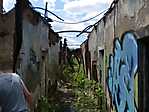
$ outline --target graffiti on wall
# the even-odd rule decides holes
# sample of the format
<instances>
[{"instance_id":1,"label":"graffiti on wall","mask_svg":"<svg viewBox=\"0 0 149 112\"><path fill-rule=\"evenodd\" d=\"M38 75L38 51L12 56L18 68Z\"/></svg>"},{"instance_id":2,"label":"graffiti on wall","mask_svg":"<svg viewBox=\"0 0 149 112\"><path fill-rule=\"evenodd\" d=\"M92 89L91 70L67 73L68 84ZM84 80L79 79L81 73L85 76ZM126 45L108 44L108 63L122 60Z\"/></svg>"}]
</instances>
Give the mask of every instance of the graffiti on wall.
<instances>
[{"instance_id":1,"label":"graffiti on wall","mask_svg":"<svg viewBox=\"0 0 149 112\"><path fill-rule=\"evenodd\" d=\"M116 108L117 112L135 112L137 111L134 94L134 79L137 71L138 65L138 48L134 33L128 32L124 34L122 38L122 43L117 37L114 42L114 46L113 55L110 55L109 60L108 79L107 81L110 93L112 98L112 102L113 102Z\"/></svg>"}]
</instances>

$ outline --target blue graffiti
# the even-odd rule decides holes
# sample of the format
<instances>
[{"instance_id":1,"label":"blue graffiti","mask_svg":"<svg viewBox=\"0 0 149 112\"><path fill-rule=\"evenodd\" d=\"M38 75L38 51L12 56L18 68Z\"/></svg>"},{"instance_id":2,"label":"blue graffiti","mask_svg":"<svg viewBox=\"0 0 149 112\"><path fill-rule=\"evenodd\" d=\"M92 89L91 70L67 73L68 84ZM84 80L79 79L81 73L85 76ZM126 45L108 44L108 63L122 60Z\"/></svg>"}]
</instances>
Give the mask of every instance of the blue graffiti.
<instances>
[{"instance_id":1,"label":"blue graffiti","mask_svg":"<svg viewBox=\"0 0 149 112\"><path fill-rule=\"evenodd\" d=\"M136 112L137 110L135 105L134 88L134 79L137 71L138 65L138 48L134 33L128 32L124 34L123 37L122 44L118 38L114 40L114 54L112 55L110 55L109 60L110 60L108 72L108 84L109 90L111 94L112 100L116 108L117 112Z\"/></svg>"}]
</instances>

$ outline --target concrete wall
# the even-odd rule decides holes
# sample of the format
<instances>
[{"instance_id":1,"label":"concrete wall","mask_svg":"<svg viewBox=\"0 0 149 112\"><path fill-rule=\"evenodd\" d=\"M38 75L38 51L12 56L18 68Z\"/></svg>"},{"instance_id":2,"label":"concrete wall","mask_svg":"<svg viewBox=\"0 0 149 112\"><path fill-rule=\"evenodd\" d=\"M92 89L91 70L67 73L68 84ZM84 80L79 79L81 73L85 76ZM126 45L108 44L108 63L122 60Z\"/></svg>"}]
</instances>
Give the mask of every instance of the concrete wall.
<instances>
[{"instance_id":1,"label":"concrete wall","mask_svg":"<svg viewBox=\"0 0 149 112\"><path fill-rule=\"evenodd\" d=\"M102 83L104 86L105 91L108 99L107 102L110 108L111 103L110 98L110 97L106 81L107 81L107 77L109 64L109 55L112 54L113 54L114 43L114 39L118 37L121 41L122 39L122 35L127 31L132 31L133 29L134 34L136 34L137 39L138 39L149 36L149 12L148 14L149 8L149 1L147 0L119 0L118 3L113 4L113 5L105 15L98 23L98 24L89 35L88 39L89 43L89 49L91 53L91 63L93 59L94 60L97 60L97 64L99 68L100 63L101 63L99 58L100 58L99 50L102 49L104 50L103 67L104 75L103 73ZM138 93L137 94L138 89L137 91L136 89L135 93L136 97ZM99 70L98 68L98 72L99 74Z\"/></svg>"},{"instance_id":2,"label":"concrete wall","mask_svg":"<svg viewBox=\"0 0 149 112\"><path fill-rule=\"evenodd\" d=\"M33 94L33 99L37 101L38 97L42 95L45 95L45 76L46 72L45 70L46 56L48 53L49 44L48 42L49 26L46 24L44 22L40 16L37 15L39 14L34 12L30 9L26 9L23 13L23 26L22 30L23 30L22 38L23 38L22 42L22 46L20 51L19 62L17 68L17 72L21 74L26 84L29 89Z\"/></svg>"},{"instance_id":3,"label":"concrete wall","mask_svg":"<svg viewBox=\"0 0 149 112\"><path fill-rule=\"evenodd\" d=\"M59 69L58 70L59 66L59 43L54 44L56 45L51 45L51 46L48 53L48 68L49 72L48 70L49 76L48 74L49 77L50 82L51 80L51 84L55 82L55 80L57 80Z\"/></svg>"},{"instance_id":4,"label":"concrete wall","mask_svg":"<svg viewBox=\"0 0 149 112\"><path fill-rule=\"evenodd\" d=\"M58 66L59 50L58 35L54 33L49 30L50 26L46 21L45 19L41 17L38 13L30 9L24 9L23 12L23 29L22 27L23 32L23 36L22 45L18 61L17 72L21 74L27 86L33 94L34 104L36 104L39 97L44 96L48 94L48 84L49 80L55 80L57 76L56 76L58 71L57 70ZM53 43L51 44L49 39L53 39ZM53 35L50 35L50 33L53 33ZM54 41L54 40L58 40L56 41Z\"/></svg>"},{"instance_id":5,"label":"concrete wall","mask_svg":"<svg viewBox=\"0 0 149 112\"><path fill-rule=\"evenodd\" d=\"M0 70L7 69L12 70L13 66L13 51L14 46L13 41L14 43L15 27L15 11L13 10L12 9L9 13L5 14L0 14Z\"/></svg>"},{"instance_id":6,"label":"concrete wall","mask_svg":"<svg viewBox=\"0 0 149 112\"><path fill-rule=\"evenodd\" d=\"M60 38L59 35L52 30L50 25L40 14L35 11L24 1L22 8L22 19L23 20L19 19L22 24L22 27L20 24L20 28L22 32L23 33L17 37L18 36L14 33L17 33L18 29L16 29L16 17L15 19L16 14L15 9L13 9L9 12L5 14L0 14L0 70L8 70L6 71L11 72L13 71L14 63L14 54L16 54L16 47L18 51L19 49L18 44L21 44L21 48L19 52L19 56L17 57L16 66L15 64L16 70L16 72L20 74L28 88L31 92L33 96L33 100L34 104L33 109L36 105L39 97L44 96L48 96L48 90L53 88L49 88L53 86L51 86L57 79L59 72L58 67L59 69L59 42ZM18 41L21 37L22 34L22 37L22 42ZM49 86L49 82L50 80L51 84Z\"/></svg>"},{"instance_id":7,"label":"concrete wall","mask_svg":"<svg viewBox=\"0 0 149 112\"><path fill-rule=\"evenodd\" d=\"M84 41L84 43L82 43L80 47L81 47L81 51L83 59L83 61L84 73L87 74L86 68L86 64L85 57L86 47L87 41Z\"/></svg>"}]
</instances>

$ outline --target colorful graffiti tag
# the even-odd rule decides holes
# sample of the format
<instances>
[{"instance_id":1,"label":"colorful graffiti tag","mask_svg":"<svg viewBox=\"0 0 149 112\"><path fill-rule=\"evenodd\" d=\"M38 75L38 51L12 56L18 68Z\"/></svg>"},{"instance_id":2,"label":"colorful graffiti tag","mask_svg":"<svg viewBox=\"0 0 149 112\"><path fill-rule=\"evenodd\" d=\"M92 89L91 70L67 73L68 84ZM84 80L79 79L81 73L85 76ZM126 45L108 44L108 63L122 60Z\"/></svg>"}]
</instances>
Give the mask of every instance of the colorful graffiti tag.
<instances>
[{"instance_id":1,"label":"colorful graffiti tag","mask_svg":"<svg viewBox=\"0 0 149 112\"><path fill-rule=\"evenodd\" d=\"M107 81L112 100L116 108L117 112L136 112L137 110L135 105L134 90L134 79L137 71L138 65L138 48L134 33L128 32L123 35L122 43L117 37L114 42L114 54L112 55L110 55L109 60L108 79Z\"/></svg>"}]
</instances>

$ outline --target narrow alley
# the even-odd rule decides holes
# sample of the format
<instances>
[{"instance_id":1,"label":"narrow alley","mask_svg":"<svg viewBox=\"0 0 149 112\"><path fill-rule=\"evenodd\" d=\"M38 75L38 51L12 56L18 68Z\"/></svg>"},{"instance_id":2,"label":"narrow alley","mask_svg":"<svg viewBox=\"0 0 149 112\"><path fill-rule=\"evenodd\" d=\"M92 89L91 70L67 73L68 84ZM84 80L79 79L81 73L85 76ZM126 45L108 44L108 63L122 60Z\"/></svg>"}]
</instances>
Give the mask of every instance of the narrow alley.
<instances>
[{"instance_id":1,"label":"narrow alley","mask_svg":"<svg viewBox=\"0 0 149 112\"><path fill-rule=\"evenodd\" d=\"M0 112L149 112L149 95L147 94L149 89L149 51L149 0L0 0Z\"/></svg>"}]
</instances>

